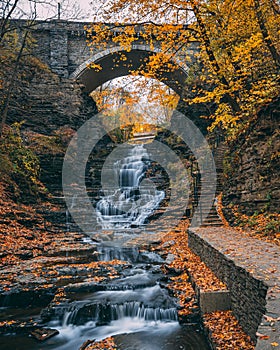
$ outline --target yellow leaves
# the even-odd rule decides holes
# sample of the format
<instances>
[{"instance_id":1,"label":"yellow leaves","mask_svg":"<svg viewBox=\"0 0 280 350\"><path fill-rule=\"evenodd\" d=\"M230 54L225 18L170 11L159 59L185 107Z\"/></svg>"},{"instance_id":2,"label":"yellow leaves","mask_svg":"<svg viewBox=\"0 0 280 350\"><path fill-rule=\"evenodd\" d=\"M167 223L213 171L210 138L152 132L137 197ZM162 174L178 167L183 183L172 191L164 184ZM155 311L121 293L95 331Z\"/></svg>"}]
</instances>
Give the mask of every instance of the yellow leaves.
<instances>
[{"instance_id":1,"label":"yellow leaves","mask_svg":"<svg viewBox=\"0 0 280 350\"><path fill-rule=\"evenodd\" d=\"M214 120L213 124L209 127L209 131L213 131L216 126L221 126L226 130L230 128L232 129L236 127L239 120L241 116L239 115L233 114L232 110L228 104L224 103L220 103L214 114Z\"/></svg>"},{"instance_id":2,"label":"yellow leaves","mask_svg":"<svg viewBox=\"0 0 280 350\"><path fill-rule=\"evenodd\" d=\"M17 323L17 321L13 320L9 320L11 321L1 321L0 323L0 327L2 327L8 325L8 326L13 325Z\"/></svg>"},{"instance_id":3,"label":"yellow leaves","mask_svg":"<svg viewBox=\"0 0 280 350\"><path fill-rule=\"evenodd\" d=\"M118 30L117 35L113 36L112 39L113 42L119 44L121 49L126 50L127 52L131 51L131 47L135 40L137 40L139 39L135 37L135 30L134 26L126 26L122 28L118 28Z\"/></svg>"},{"instance_id":4,"label":"yellow leaves","mask_svg":"<svg viewBox=\"0 0 280 350\"><path fill-rule=\"evenodd\" d=\"M234 51L233 53L235 62L236 61L244 60L249 61L250 58L251 60L251 54L258 48L263 48L263 43L262 34L260 33L252 33L250 37L244 42L243 42L237 46L234 47Z\"/></svg>"},{"instance_id":5,"label":"yellow leaves","mask_svg":"<svg viewBox=\"0 0 280 350\"><path fill-rule=\"evenodd\" d=\"M101 65L93 62L91 62L88 66L88 68L93 69L98 72L98 71L102 70L102 69Z\"/></svg>"},{"instance_id":6,"label":"yellow leaves","mask_svg":"<svg viewBox=\"0 0 280 350\"><path fill-rule=\"evenodd\" d=\"M88 27L88 38L90 48L109 47L115 44L126 51L130 51L134 42L150 46L152 52L156 47L160 51L151 56L147 62L143 62L137 73L150 78L164 79L164 72L171 72L178 67L172 62L174 57L181 55L184 62L188 62L191 71L193 63L203 68L194 75L189 77L186 82L187 102L191 104L197 103L210 104L214 102L218 109L212 108L210 112L210 118L214 121L211 130L217 127L225 128L230 138L237 137L240 125L238 121L243 120L242 128L246 127L260 105L268 102L280 92L277 68L272 58L271 51L267 43L268 38L279 52L280 21L271 2L266 1L262 3L262 16L269 35L265 36L258 20L258 13L253 0L241 1L213 1L209 2L191 1L188 6L198 9L195 13L195 21L185 18L192 13L181 9L185 9L186 3L180 0L176 0L171 3L165 3L161 1L133 0L109 1L107 8L100 12L104 15L104 22L110 23L119 22L110 25L96 24ZM193 40L200 43L200 50L197 54L190 52L189 44ZM232 103L222 98L227 94L237 103L239 108L232 108ZM123 64L127 57L123 56L119 60L119 65ZM176 106L170 100L169 105ZM99 10L97 20L101 16ZM136 74L131 68L131 74Z\"/></svg>"},{"instance_id":7,"label":"yellow leaves","mask_svg":"<svg viewBox=\"0 0 280 350\"><path fill-rule=\"evenodd\" d=\"M154 125L150 124L143 123L137 122L133 124L132 133L133 135L139 133L147 133L152 132L156 133L156 130Z\"/></svg>"},{"instance_id":8,"label":"yellow leaves","mask_svg":"<svg viewBox=\"0 0 280 350\"><path fill-rule=\"evenodd\" d=\"M160 52L156 52L149 56L149 60L145 66L143 72L145 76L161 78L161 73L160 75L161 72L163 76L165 72L171 72L178 68L176 64L173 60L172 53Z\"/></svg>"},{"instance_id":9,"label":"yellow leaves","mask_svg":"<svg viewBox=\"0 0 280 350\"><path fill-rule=\"evenodd\" d=\"M278 347L280 345L276 342L272 342L271 345L274 347Z\"/></svg>"}]
</instances>

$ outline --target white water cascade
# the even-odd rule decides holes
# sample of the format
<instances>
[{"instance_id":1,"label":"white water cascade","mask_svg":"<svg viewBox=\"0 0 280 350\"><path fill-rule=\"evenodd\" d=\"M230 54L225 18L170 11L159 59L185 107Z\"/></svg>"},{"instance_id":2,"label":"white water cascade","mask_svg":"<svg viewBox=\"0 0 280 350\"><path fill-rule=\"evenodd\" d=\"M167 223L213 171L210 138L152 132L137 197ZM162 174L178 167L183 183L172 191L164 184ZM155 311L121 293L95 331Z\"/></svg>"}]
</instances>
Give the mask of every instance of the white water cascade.
<instances>
[{"instance_id":1,"label":"white water cascade","mask_svg":"<svg viewBox=\"0 0 280 350\"><path fill-rule=\"evenodd\" d=\"M137 227L144 224L146 220L158 206L165 196L164 191L158 191L155 187L151 185L151 181L145 180L146 172L149 162L149 157L147 152L143 145L136 145L131 151L129 155L122 160L114 162L114 171L119 188L112 194L104 197L98 202L96 207L98 220L103 229L113 229Z\"/></svg>"}]
</instances>

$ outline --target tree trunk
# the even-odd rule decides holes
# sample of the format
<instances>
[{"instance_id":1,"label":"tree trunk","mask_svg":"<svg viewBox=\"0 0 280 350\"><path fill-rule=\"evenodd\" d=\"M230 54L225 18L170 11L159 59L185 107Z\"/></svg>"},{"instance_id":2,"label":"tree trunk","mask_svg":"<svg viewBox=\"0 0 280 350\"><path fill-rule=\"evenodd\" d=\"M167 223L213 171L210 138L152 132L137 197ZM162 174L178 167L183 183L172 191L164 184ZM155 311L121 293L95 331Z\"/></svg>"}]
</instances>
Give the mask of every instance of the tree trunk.
<instances>
[{"instance_id":1,"label":"tree trunk","mask_svg":"<svg viewBox=\"0 0 280 350\"><path fill-rule=\"evenodd\" d=\"M192 2L191 1L191 5L198 24L200 29L202 39L205 46L206 52L208 56L210 63L211 64L221 83L227 87L229 87L229 84L225 77L221 71L219 64L216 59L213 51L211 47L210 39L209 39L206 28L204 24L197 5L196 5ZM235 98L230 95L229 93L225 93L223 98L224 102L227 102L231 107L234 112L240 112L240 107L238 103Z\"/></svg>"},{"instance_id":2,"label":"tree trunk","mask_svg":"<svg viewBox=\"0 0 280 350\"><path fill-rule=\"evenodd\" d=\"M7 27L10 17L11 19L12 14L16 8L18 4L19 0L15 0L11 8L6 16L7 17L2 18L0 24L1 22L0 29L0 44L3 39L3 38L7 31ZM6 3L3 15L5 16L5 11L9 9L8 8L9 3Z\"/></svg>"},{"instance_id":3,"label":"tree trunk","mask_svg":"<svg viewBox=\"0 0 280 350\"><path fill-rule=\"evenodd\" d=\"M280 68L280 56L269 35L267 27L265 22L263 13L261 9L259 0L254 0L254 5L256 13L256 17L262 34L264 40L268 48L277 67Z\"/></svg>"}]
</instances>

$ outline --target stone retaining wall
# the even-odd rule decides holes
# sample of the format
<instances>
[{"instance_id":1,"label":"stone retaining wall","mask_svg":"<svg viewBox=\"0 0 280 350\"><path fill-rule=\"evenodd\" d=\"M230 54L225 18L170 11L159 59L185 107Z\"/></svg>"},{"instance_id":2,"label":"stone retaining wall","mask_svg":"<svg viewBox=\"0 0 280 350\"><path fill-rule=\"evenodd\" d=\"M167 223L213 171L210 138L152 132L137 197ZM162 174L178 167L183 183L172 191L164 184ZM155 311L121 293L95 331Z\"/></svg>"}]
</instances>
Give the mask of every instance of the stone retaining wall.
<instances>
[{"instance_id":1,"label":"stone retaining wall","mask_svg":"<svg viewBox=\"0 0 280 350\"><path fill-rule=\"evenodd\" d=\"M279 261L280 251L279 247L247 237L233 230L225 228L202 228L188 231L189 248L200 257L217 276L220 279L225 283L230 291L231 299L231 307L245 332L250 335L253 340L257 341L256 349L271 349L271 343L276 342L280 340L280 322L276 320L280 315L279 265ZM266 339L257 339L256 332L262 333ZM268 323L267 316L273 318L274 322L270 319Z\"/></svg>"}]
</instances>

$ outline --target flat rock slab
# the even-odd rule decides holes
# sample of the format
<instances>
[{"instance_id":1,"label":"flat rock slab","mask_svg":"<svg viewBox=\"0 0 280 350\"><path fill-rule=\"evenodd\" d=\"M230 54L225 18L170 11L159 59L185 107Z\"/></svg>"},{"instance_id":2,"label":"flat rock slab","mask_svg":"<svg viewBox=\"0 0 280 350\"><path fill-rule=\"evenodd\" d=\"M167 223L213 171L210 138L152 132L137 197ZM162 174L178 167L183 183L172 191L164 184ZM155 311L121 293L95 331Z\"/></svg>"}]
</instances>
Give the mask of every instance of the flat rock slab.
<instances>
[{"instance_id":1,"label":"flat rock slab","mask_svg":"<svg viewBox=\"0 0 280 350\"><path fill-rule=\"evenodd\" d=\"M46 340L54 336L59 334L59 331L55 329L45 328L40 328L36 329L29 333L34 337L34 338L41 342Z\"/></svg>"},{"instance_id":2,"label":"flat rock slab","mask_svg":"<svg viewBox=\"0 0 280 350\"><path fill-rule=\"evenodd\" d=\"M160 329L152 331L144 331L135 333L127 334L123 334L115 336L114 339L118 349L129 350L180 350L184 349L189 350L210 350L209 346L203 334L187 327L181 326L177 326L174 329L172 325L169 330L165 329Z\"/></svg>"}]
</instances>

